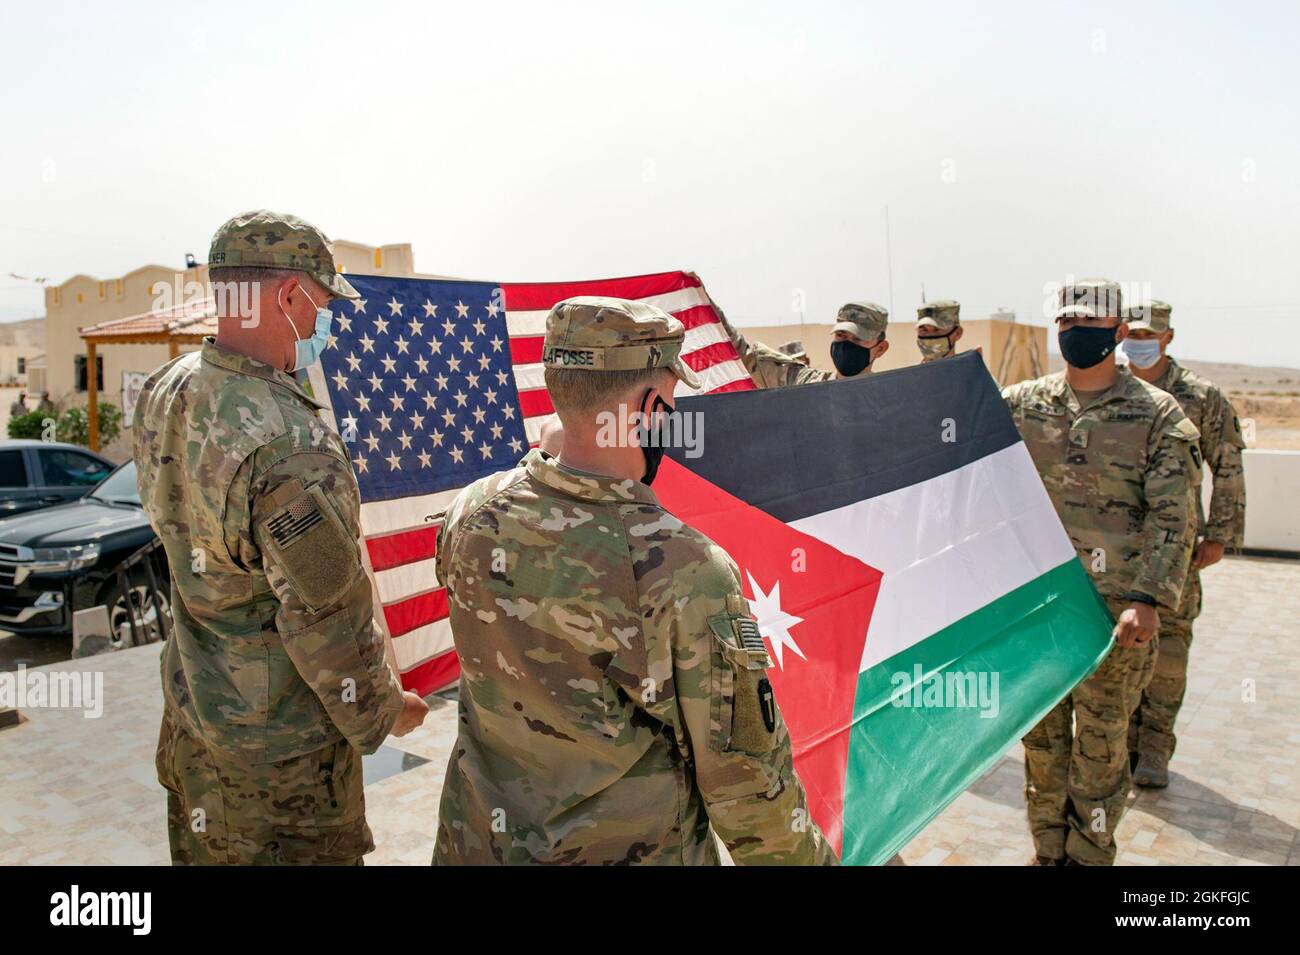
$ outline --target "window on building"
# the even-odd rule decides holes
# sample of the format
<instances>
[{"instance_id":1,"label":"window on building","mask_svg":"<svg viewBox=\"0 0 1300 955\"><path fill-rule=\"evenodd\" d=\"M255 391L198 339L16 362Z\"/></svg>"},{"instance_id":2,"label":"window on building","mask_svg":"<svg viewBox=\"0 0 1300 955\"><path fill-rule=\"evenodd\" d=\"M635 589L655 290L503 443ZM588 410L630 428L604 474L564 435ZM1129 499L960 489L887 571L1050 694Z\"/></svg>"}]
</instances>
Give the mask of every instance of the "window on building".
<instances>
[{"instance_id":1,"label":"window on building","mask_svg":"<svg viewBox=\"0 0 1300 955\"><path fill-rule=\"evenodd\" d=\"M75 367L76 390L83 392L88 391L87 374L87 364L85 355L78 355L74 357ZM96 355L96 378L99 390L103 391L104 387L103 366L103 355Z\"/></svg>"},{"instance_id":2,"label":"window on building","mask_svg":"<svg viewBox=\"0 0 1300 955\"><path fill-rule=\"evenodd\" d=\"M20 355L17 359L17 373L21 375L26 373L26 358Z\"/></svg>"}]
</instances>

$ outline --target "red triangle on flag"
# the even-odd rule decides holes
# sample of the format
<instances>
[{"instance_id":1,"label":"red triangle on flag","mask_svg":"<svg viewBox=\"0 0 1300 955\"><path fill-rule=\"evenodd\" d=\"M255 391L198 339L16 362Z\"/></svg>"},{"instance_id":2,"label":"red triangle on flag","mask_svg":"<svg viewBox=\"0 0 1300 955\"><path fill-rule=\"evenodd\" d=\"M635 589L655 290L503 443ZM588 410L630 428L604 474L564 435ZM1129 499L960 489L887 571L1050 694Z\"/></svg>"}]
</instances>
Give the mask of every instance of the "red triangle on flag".
<instances>
[{"instance_id":1,"label":"red triangle on flag","mask_svg":"<svg viewBox=\"0 0 1300 955\"><path fill-rule=\"evenodd\" d=\"M795 766L807 793L811 815L839 853L842 847L842 813L851 724L861 661L882 572L746 503L666 457L653 487L666 510L712 539L738 563L745 594L756 614L774 664L768 675L791 737Z\"/></svg>"}]
</instances>

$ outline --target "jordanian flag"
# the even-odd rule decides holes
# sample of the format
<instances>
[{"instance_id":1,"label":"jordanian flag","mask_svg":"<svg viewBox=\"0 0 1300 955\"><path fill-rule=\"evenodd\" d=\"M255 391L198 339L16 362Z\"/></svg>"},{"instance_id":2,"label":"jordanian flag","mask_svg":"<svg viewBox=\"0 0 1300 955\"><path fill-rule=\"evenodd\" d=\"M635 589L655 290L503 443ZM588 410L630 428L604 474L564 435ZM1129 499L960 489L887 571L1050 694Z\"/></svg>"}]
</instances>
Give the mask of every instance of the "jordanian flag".
<instances>
[{"instance_id":1,"label":"jordanian flag","mask_svg":"<svg viewBox=\"0 0 1300 955\"><path fill-rule=\"evenodd\" d=\"M665 507L715 540L733 557L774 664L769 675L792 737L796 767L808 793L812 814L848 864L884 862L984 772L1103 659L1111 644L1111 622L1052 506L981 356L972 354L855 380L680 400L679 411L696 414L697 431L679 430L694 446L671 448L654 487Z\"/></svg>"}]
</instances>

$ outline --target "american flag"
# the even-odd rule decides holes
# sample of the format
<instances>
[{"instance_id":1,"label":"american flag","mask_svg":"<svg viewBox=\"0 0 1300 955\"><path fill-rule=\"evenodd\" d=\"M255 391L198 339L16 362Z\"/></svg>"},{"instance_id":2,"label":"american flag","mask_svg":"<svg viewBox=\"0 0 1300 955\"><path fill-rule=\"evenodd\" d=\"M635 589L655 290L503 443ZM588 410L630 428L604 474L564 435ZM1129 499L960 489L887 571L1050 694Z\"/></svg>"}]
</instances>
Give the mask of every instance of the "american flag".
<instances>
[{"instance_id":1,"label":"american flag","mask_svg":"<svg viewBox=\"0 0 1300 955\"><path fill-rule=\"evenodd\" d=\"M362 299L334 302L334 334L321 359L308 373L313 391L329 408L322 415L346 440L361 494L361 526L380 619L390 632L404 686L425 695L453 683L458 677L445 591L437 582L434 560L440 517L460 489L481 477L513 466L537 441L542 422L554 410L544 386L541 357L546 314L554 303L575 295L607 295L652 303L680 319L688 330L682 356L701 378L703 393L754 388L700 280L692 273L669 273L582 282L518 284L388 277L348 276Z\"/></svg>"}]
</instances>

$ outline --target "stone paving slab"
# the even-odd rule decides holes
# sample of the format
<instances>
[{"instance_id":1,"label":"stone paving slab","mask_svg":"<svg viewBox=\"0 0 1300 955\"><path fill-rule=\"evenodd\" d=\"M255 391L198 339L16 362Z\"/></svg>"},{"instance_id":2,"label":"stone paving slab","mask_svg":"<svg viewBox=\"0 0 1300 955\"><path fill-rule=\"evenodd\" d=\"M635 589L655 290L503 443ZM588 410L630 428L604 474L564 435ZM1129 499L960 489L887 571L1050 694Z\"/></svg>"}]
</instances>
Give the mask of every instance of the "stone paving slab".
<instances>
[{"instance_id":1,"label":"stone paving slab","mask_svg":"<svg viewBox=\"0 0 1300 955\"><path fill-rule=\"evenodd\" d=\"M1206 609L1196 629L1187 699L1179 721L1179 746L1167 791L1143 791L1133 797L1119 831L1119 865L1300 865L1300 718L1300 562L1231 558L1205 573ZM0 731L0 864L167 864L164 794L154 779L153 760L161 703L157 645L41 668L103 674L105 701L101 718L88 720L75 710L28 709L23 725ZM902 850L902 860L911 865L1019 865L1032 853L1024 812L1022 755L1018 745ZM430 715L419 731L387 745L430 759L428 763L366 786L368 815L378 845L367 864L426 864L430 858L443 776L456 733L456 704L451 698L432 697Z\"/></svg>"}]
</instances>

